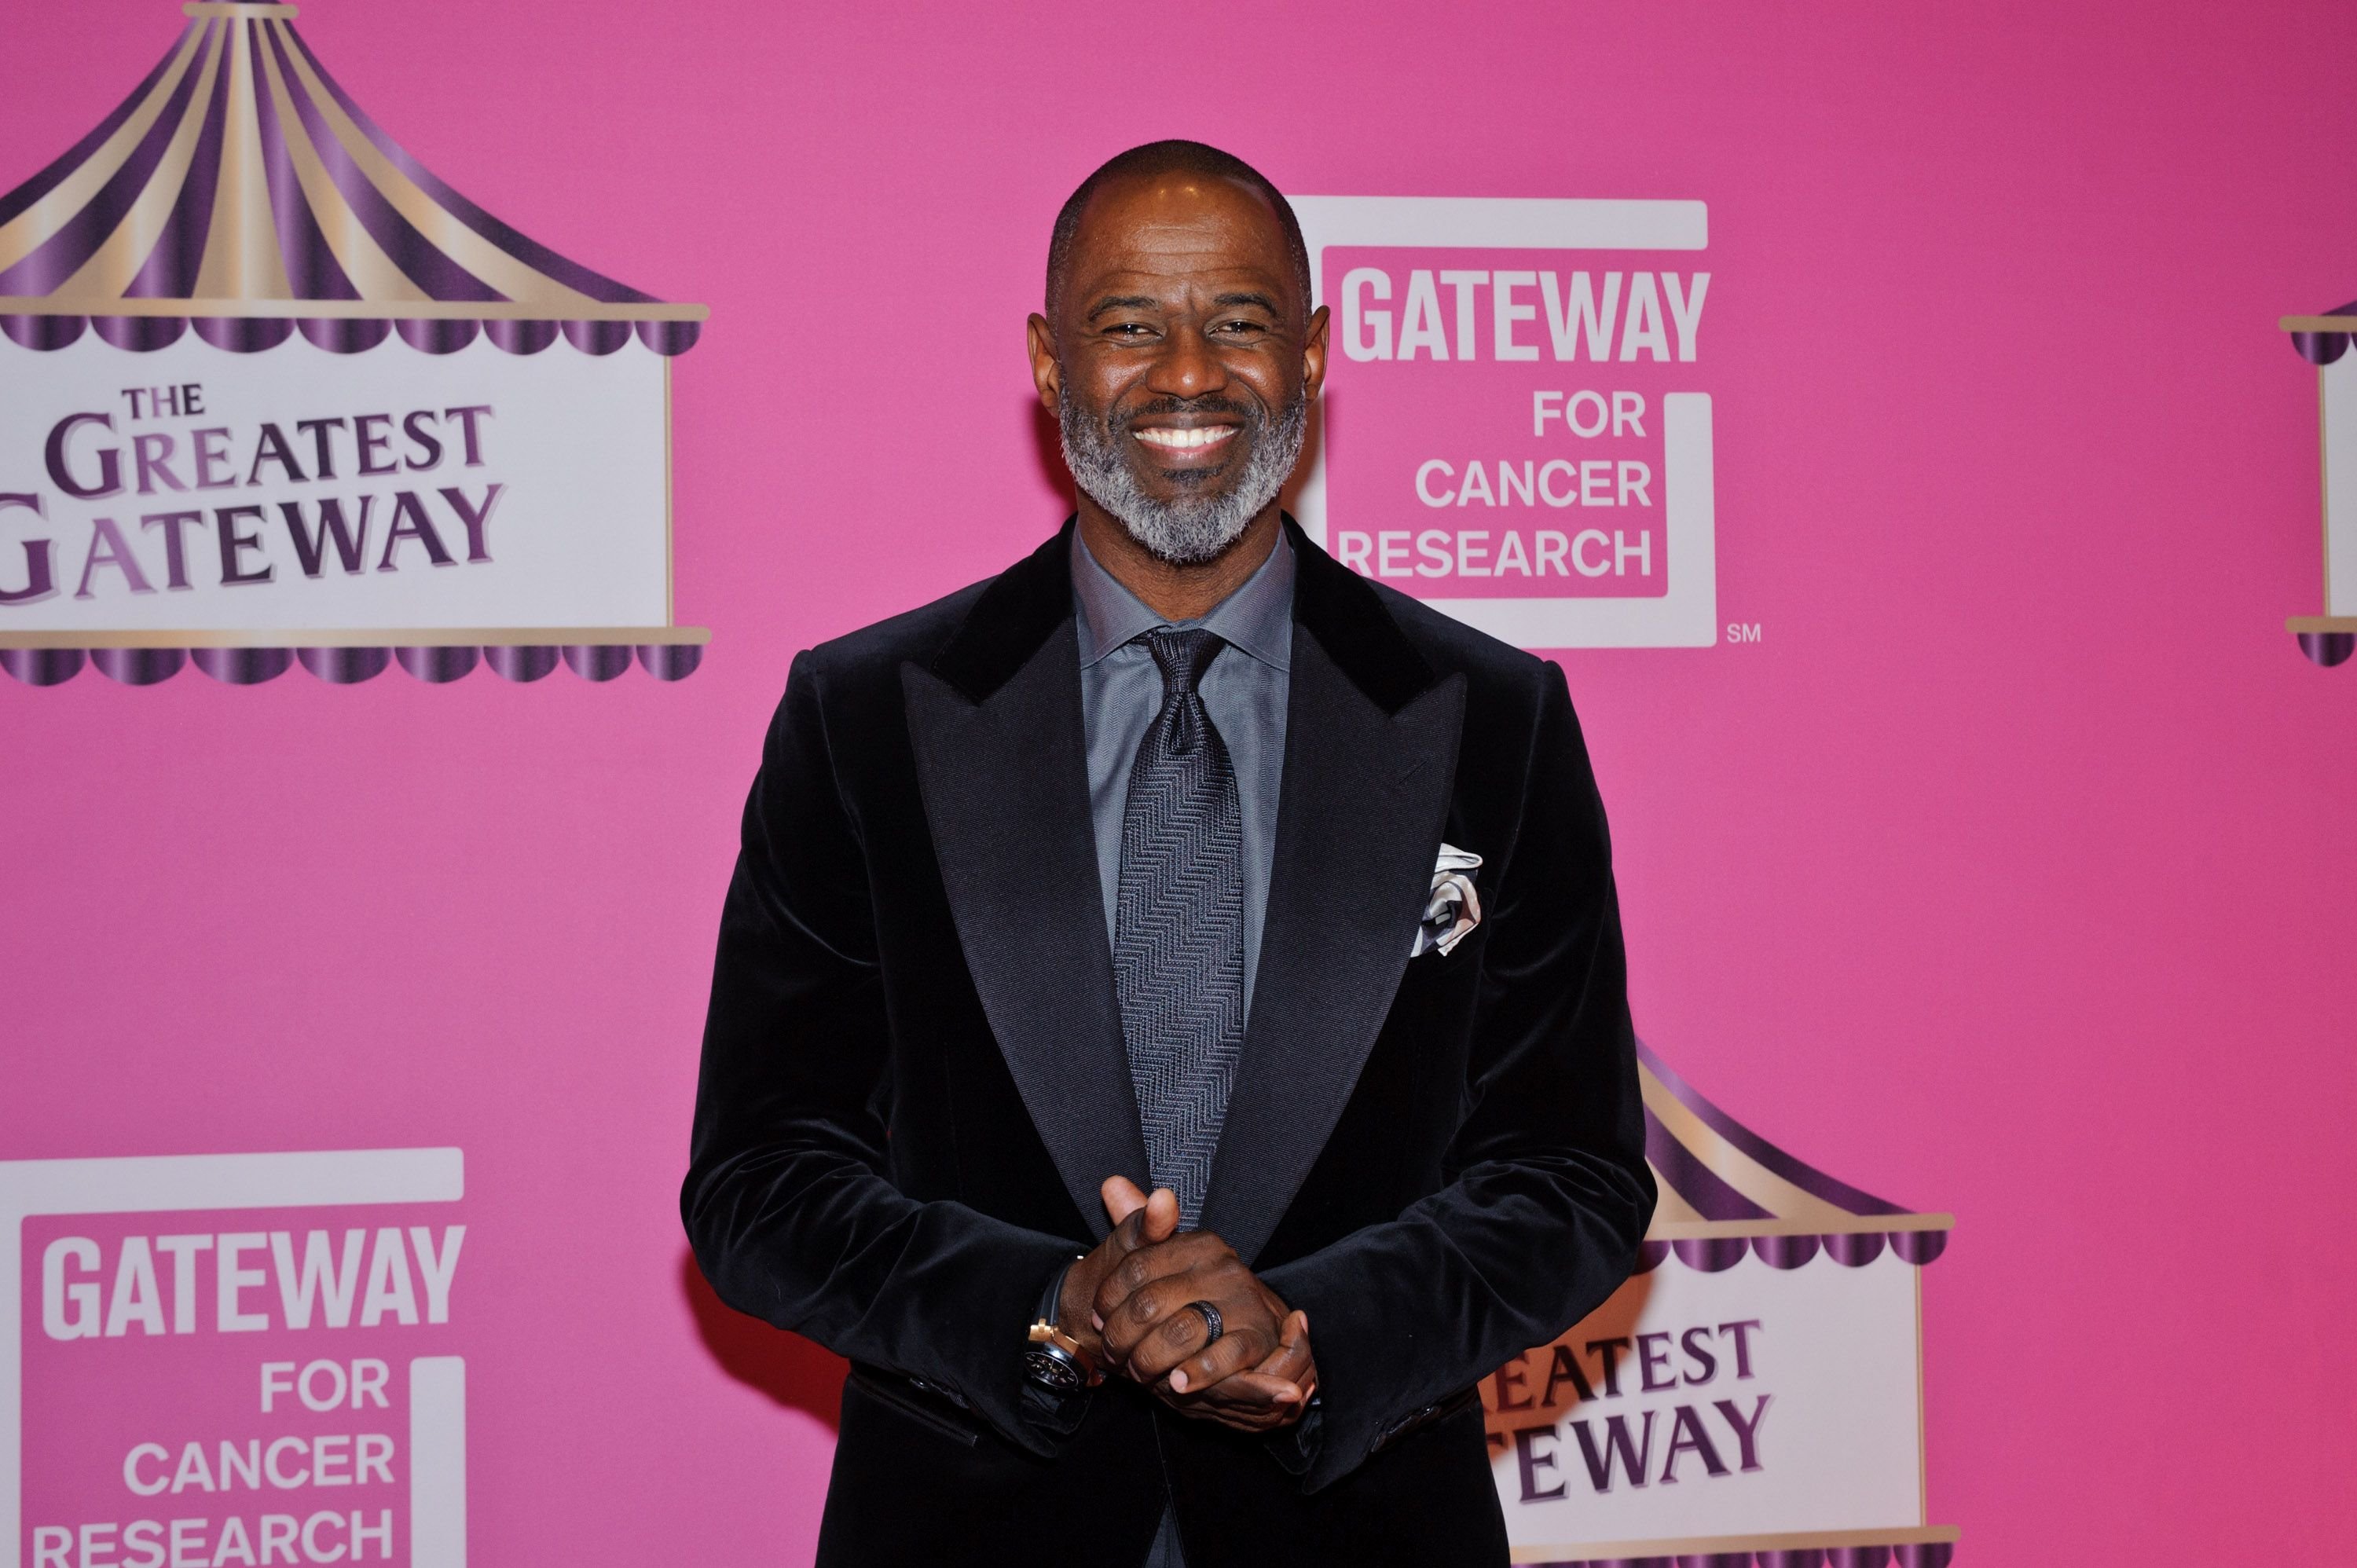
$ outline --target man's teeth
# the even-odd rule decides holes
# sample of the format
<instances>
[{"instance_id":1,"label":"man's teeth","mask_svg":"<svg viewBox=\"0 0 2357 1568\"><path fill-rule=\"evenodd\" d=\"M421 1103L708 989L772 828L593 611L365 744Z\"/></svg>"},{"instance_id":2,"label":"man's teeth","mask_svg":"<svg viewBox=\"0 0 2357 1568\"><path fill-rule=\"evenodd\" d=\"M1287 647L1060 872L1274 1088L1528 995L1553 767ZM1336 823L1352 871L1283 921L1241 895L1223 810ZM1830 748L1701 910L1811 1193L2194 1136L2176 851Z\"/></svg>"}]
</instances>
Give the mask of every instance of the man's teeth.
<instances>
[{"instance_id":1,"label":"man's teeth","mask_svg":"<svg viewBox=\"0 0 2357 1568\"><path fill-rule=\"evenodd\" d=\"M1136 429L1133 434L1141 441L1171 450L1198 449L1212 446L1230 438L1234 433L1234 426L1207 426L1193 428L1151 427Z\"/></svg>"}]
</instances>

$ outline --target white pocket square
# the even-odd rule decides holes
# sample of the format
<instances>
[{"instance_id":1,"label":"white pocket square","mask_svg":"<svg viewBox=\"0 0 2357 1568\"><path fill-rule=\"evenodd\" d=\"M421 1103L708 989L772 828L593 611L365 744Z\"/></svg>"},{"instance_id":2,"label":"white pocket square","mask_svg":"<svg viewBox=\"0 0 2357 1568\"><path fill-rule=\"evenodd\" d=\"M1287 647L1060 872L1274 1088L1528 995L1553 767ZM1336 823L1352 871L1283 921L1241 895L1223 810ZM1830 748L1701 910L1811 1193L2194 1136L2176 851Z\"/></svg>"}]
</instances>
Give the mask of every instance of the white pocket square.
<instances>
[{"instance_id":1,"label":"white pocket square","mask_svg":"<svg viewBox=\"0 0 2357 1568\"><path fill-rule=\"evenodd\" d=\"M1426 905L1411 952L1411 960L1431 950L1447 956L1481 920L1480 908L1470 874L1482 864L1482 856L1444 843L1440 846Z\"/></svg>"}]
</instances>

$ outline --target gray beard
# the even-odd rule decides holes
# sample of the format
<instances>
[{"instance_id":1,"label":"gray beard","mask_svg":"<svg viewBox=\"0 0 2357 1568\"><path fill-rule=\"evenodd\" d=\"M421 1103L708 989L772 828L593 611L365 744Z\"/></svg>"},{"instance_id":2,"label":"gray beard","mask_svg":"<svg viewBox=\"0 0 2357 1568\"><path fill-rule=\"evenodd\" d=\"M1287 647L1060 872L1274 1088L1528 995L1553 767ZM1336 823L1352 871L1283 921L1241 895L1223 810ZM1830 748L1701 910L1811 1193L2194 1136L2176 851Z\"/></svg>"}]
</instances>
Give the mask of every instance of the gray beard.
<instances>
[{"instance_id":1,"label":"gray beard","mask_svg":"<svg viewBox=\"0 0 2357 1568\"><path fill-rule=\"evenodd\" d=\"M1272 424L1254 402L1220 400L1218 411L1240 413L1251 443L1251 456L1233 485L1222 492L1163 500L1147 497L1139 489L1126 450L1128 423L1163 408L1146 410L1120 424L1085 420L1071 399L1063 400L1060 418L1063 455L1077 486L1125 528L1136 542L1157 558L1176 566L1199 564L1214 559L1239 538L1254 518L1277 496L1299 457L1306 429L1307 389L1296 393Z\"/></svg>"}]
</instances>

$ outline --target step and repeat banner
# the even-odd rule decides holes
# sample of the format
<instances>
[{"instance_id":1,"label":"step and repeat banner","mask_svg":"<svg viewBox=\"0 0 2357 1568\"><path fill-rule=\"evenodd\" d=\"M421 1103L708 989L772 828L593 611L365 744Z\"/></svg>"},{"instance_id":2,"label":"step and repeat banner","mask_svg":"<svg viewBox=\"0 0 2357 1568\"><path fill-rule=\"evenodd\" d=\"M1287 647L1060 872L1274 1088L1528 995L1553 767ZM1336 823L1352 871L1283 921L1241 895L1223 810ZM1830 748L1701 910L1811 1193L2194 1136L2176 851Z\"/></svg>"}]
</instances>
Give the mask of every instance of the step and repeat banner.
<instances>
[{"instance_id":1,"label":"step and repeat banner","mask_svg":"<svg viewBox=\"0 0 2357 1568\"><path fill-rule=\"evenodd\" d=\"M836 1426L842 1363L718 1304L676 1229L705 982L743 791L792 652L997 571L1060 522L1071 493L1020 349L1057 206L1105 156L1167 134L1227 145L1294 193L1333 356L1290 508L1343 564L1565 666L1612 815L1660 1208L1637 1276L1587 1320L1483 1381L1493 1469L1518 1562L1939 1567L1947 1563L2324 1560L2356 1444L2357 1373L2324 1318L2357 1279L2338 1149L2348 1114L2357 719L2346 407L2357 219L2323 201L2357 118L2306 66L2357 41L2357 19L2320 4L2255 17L2125 5L1922 17L1863 6L1212 7L1157 20L1060 2L1015 9L100 1L12 13L0 134L0 1566L808 1562Z\"/></svg>"}]
</instances>

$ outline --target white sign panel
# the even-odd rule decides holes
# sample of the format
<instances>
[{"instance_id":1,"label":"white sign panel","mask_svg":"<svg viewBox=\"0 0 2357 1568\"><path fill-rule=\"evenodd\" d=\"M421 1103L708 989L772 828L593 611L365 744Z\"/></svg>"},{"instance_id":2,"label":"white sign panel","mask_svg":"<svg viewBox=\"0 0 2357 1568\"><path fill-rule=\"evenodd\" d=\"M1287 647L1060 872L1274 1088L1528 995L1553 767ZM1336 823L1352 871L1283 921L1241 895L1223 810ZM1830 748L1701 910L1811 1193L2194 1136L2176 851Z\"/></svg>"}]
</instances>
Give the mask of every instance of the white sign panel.
<instances>
[{"instance_id":1,"label":"white sign panel","mask_svg":"<svg viewBox=\"0 0 2357 1568\"><path fill-rule=\"evenodd\" d=\"M225 352L191 335L153 352L119 351L91 334L59 350L31 351L0 340L0 633L73 631L658 628L670 624L667 360L632 341L601 357L560 343L532 356L505 352L483 338L447 356L420 352L394 337L360 354L329 353L298 337L257 354Z\"/></svg>"},{"instance_id":2,"label":"white sign panel","mask_svg":"<svg viewBox=\"0 0 2357 1568\"><path fill-rule=\"evenodd\" d=\"M2321 371L2323 414L2322 428L2326 521L2324 615L2340 617L2357 616L2357 354L2345 354Z\"/></svg>"},{"instance_id":3,"label":"white sign panel","mask_svg":"<svg viewBox=\"0 0 2357 1568\"><path fill-rule=\"evenodd\" d=\"M1596 1545L1889 1530L1895 1538L1924 1522L1918 1367L1917 1268L1887 1251L1865 1267L1845 1268L1825 1256L1787 1272L1749 1256L1723 1273L1701 1273L1673 1260L1629 1282L1607 1305L1553 1345L1525 1353L1482 1384L1499 1493L1519 1557L1577 1559Z\"/></svg>"}]
</instances>

